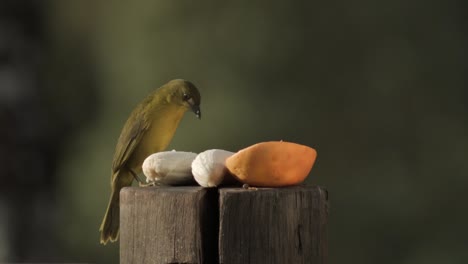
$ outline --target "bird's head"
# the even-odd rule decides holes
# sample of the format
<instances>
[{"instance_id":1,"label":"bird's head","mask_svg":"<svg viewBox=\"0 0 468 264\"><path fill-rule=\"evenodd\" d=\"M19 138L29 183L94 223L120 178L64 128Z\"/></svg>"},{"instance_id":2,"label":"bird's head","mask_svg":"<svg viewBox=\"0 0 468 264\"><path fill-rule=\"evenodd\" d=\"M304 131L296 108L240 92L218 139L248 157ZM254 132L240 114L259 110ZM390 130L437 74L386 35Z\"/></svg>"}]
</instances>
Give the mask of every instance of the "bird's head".
<instances>
[{"instance_id":1,"label":"bird's head","mask_svg":"<svg viewBox=\"0 0 468 264\"><path fill-rule=\"evenodd\" d=\"M167 85L171 91L169 100L171 103L175 103L183 106L193 111L200 120L201 118L201 112L200 107L201 97L199 92L195 85L191 82L180 79L170 81Z\"/></svg>"}]
</instances>

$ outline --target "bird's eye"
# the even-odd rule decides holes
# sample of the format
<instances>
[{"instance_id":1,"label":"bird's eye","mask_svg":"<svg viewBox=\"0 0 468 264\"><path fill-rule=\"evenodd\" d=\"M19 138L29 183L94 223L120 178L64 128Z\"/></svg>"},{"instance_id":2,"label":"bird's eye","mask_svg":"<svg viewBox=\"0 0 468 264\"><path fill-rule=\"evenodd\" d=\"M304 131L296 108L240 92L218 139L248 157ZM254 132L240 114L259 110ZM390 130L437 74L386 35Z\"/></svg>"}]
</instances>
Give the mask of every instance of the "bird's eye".
<instances>
[{"instance_id":1,"label":"bird's eye","mask_svg":"<svg viewBox=\"0 0 468 264\"><path fill-rule=\"evenodd\" d=\"M190 98L190 96L186 94L183 95L183 100L186 101L188 101Z\"/></svg>"}]
</instances>

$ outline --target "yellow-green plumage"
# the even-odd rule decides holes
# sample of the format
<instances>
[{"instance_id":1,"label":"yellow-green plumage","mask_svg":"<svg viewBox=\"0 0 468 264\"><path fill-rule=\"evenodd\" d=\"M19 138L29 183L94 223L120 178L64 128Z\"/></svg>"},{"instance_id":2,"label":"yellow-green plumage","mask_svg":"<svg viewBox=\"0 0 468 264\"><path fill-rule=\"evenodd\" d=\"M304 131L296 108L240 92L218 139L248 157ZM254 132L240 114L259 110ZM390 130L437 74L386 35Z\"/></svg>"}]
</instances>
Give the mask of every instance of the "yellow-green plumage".
<instances>
[{"instance_id":1,"label":"yellow-green plumage","mask_svg":"<svg viewBox=\"0 0 468 264\"><path fill-rule=\"evenodd\" d=\"M191 108L200 119L200 95L198 90L192 83L179 79L170 82L155 90L144 99L132 112L125 124L118 140L115 151L113 160L111 176L111 196L107 210L100 228L101 236L100 242L105 245L109 240L113 242L117 240L119 231L119 194L121 189L132 184L134 177L132 173L137 174L141 172L141 166L144 160L153 153L165 150L172 138L182 117L187 110Z\"/></svg>"}]
</instances>

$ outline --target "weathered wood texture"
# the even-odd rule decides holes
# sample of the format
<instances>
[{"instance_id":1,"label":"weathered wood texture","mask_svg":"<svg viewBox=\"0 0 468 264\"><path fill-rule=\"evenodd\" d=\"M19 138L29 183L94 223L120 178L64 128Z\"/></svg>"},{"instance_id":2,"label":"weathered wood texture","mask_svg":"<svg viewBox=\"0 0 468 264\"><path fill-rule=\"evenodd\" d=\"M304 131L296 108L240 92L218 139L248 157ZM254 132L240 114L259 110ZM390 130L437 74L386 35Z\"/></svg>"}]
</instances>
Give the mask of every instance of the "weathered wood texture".
<instances>
[{"instance_id":1,"label":"weathered wood texture","mask_svg":"<svg viewBox=\"0 0 468 264\"><path fill-rule=\"evenodd\" d=\"M319 187L300 187L248 190L240 188L206 189L199 187L172 187L150 188L129 187L121 190L120 260L122 264L136 263L140 264L155 263L213 263L236 264L311 263L324 264L327 260L327 229L328 203L326 190Z\"/></svg>"},{"instance_id":2,"label":"weathered wood texture","mask_svg":"<svg viewBox=\"0 0 468 264\"><path fill-rule=\"evenodd\" d=\"M257 264L266 263L270 264L279 263L314 263L321 264L326 263L328 258L327 237L328 200L327 191L320 187L292 187L270 189L246 190L237 188L233 189L220 189L219 262L225 264L235 264L248 263Z\"/></svg>"},{"instance_id":3,"label":"weathered wood texture","mask_svg":"<svg viewBox=\"0 0 468 264\"><path fill-rule=\"evenodd\" d=\"M217 263L217 247L216 243L217 237L217 195L215 191L198 187L185 187L147 188L129 187L123 189L120 194L121 209L120 236L120 263L124 264L183 263ZM215 211L210 213L208 207ZM207 217L209 214L213 219Z\"/></svg>"}]
</instances>

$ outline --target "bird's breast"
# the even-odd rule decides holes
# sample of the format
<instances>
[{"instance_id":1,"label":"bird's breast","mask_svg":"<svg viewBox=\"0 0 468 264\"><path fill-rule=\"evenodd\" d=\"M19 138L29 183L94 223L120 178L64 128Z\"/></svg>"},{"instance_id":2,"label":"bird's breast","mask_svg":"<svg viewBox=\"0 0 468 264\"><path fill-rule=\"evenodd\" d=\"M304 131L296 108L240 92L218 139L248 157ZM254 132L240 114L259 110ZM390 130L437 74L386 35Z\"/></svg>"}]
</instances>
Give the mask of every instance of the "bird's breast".
<instances>
[{"instance_id":1,"label":"bird's breast","mask_svg":"<svg viewBox=\"0 0 468 264\"><path fill-rule=\"evenodd\" d=\"M150 155L156 152L164 151L168 146L174 135L179 123L183 116L186 110L184 108L176 106L168 106L163 109L161 109L150 114L149 119L150 125L138 146L132 156L129 166L137 171L141 171L141 166L144 160Z\"/></svg>"}]
</instances>

